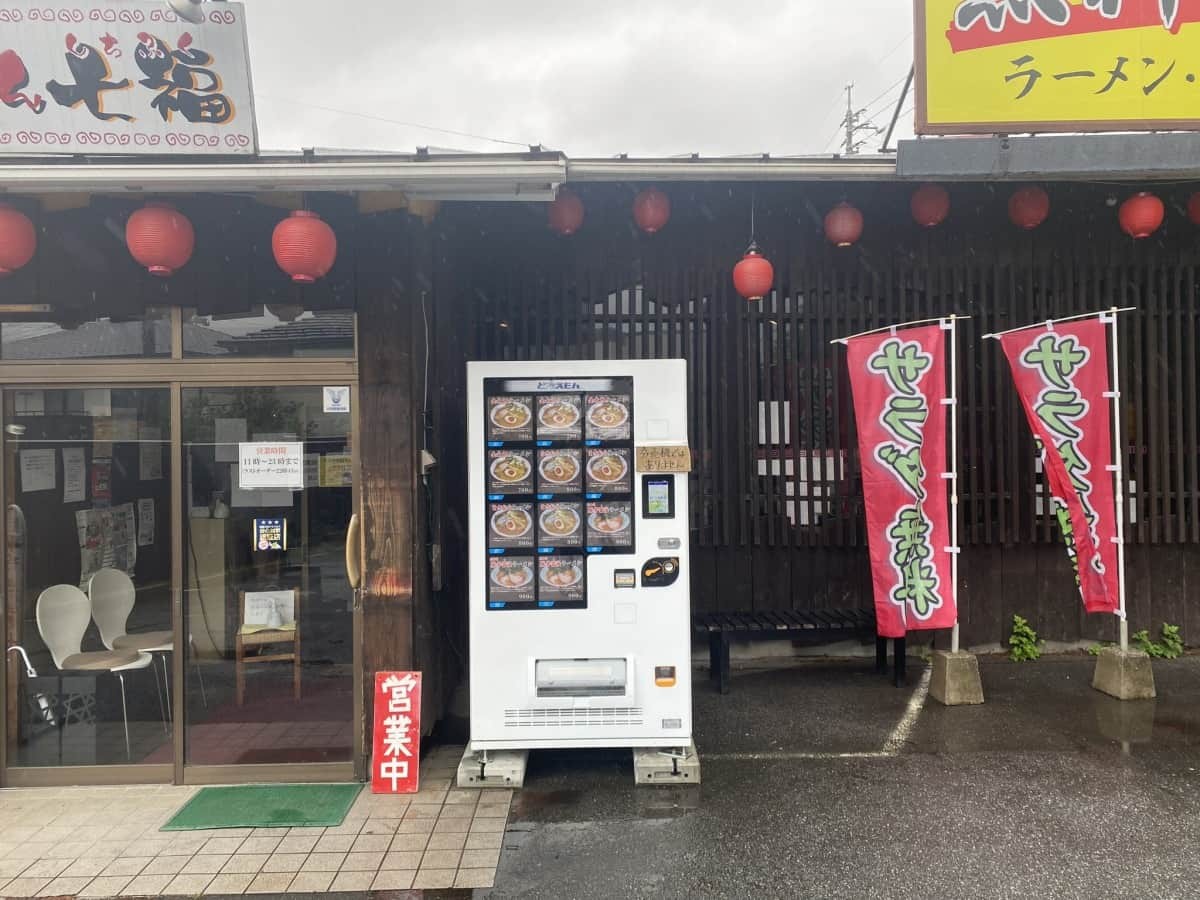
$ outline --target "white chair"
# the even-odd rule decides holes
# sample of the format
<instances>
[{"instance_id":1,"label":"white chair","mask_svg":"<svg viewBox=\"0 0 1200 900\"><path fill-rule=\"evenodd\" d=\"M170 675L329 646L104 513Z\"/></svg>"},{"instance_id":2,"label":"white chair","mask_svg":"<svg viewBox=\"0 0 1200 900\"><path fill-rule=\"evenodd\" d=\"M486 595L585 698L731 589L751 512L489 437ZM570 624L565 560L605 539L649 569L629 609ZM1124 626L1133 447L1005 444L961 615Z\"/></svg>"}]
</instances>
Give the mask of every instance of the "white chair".
<instances>
[{"instance_id":1,"label":"white chair","mask_svg":"<svg viewBox=\"0 0 1200 900\"><path fill-rule=\"evenodd\" d=\"M149 667L152 661L150 654L133 650L81 651L82 640L91 619L91 610L88 598L79 588L68 584L59 584L47 588L39 595L36 605L36 619L39 632L50 653L57 668L61 671L107 671L116 675L120 683L127 760L131 757L124 672Z\"/></svg>"},{"instance_id":2,"label":"white chair","mask_svg":"<svg viewBox=\"0 0 1200 900\"><path fill-rule=\"evenodd\" d=\"M127 633L127 622L136 602L136 588L126 572L111 568L102 568L89 579L88 590L92 617L96 623L104 645L111 650L134 650L158 656L162 663L163 693L159 693L160 708L166 695L164 723L171 718L169 669L166 654L174 651L173 634L170 629L144 632ZM207 706L205 689L198 659L196 659L197 673L205 706ZM160 691L156 669L155 677L156 691Z\"/></svg>"}]
</instances>

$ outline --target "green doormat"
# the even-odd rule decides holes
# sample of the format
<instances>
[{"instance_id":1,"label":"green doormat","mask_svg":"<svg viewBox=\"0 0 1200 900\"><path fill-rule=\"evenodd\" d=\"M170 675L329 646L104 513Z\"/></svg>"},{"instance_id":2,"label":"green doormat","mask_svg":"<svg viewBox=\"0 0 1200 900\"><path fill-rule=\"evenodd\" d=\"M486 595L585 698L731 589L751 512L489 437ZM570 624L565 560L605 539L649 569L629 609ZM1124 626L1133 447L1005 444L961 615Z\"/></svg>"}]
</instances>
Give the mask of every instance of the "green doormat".
<instances>
[{"instance_id":1,"label":"green doormat","mask_svg":"<svg viewBox=\"0 0 1200 900\"><path fill-rule=\"evenodd\" d=\"M200 790L162 827L162 831L257 827L337 826L341 824L363 785L355 784L295 784L206 787Z\"/></svg>"}]
</instances>

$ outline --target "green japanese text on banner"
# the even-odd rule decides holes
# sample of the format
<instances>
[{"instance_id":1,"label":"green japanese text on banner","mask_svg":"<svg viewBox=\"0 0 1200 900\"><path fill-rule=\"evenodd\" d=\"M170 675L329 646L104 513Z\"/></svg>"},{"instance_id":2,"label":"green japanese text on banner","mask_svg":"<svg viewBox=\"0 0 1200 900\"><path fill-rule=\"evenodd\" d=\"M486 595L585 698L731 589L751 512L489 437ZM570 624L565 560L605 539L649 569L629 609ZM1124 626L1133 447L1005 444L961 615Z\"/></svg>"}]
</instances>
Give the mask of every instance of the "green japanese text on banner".
<instances>
[{"instance_id":1,"label":"green japanese text on banner","mask_svg":"<svg viewBox=\"0 0 1200 900\"><path fill-rule=\"evenodd\" d=\"M1052 325L1041 325L1001 335L1000 340L1029 423L1039 445L1043 467L1085 607L1088 612L1115 612L1120 607L1112 465L1110 404L1106 325L1097 318Z\"/></svg>"},{"instance_id":2,"label":"green japanese text on banner","mask_svg":"<svg viewBox=\"0 0 1200 900\"><path fill-rule=\"evenodd\" d=\"M908 629L950 628L956 620L951 561L947 482L947 435L946 332L939 324L851 338L846 342L858 433L875 606L877 634L884 637L902 637Z\"/></svg>"}]
</instances>

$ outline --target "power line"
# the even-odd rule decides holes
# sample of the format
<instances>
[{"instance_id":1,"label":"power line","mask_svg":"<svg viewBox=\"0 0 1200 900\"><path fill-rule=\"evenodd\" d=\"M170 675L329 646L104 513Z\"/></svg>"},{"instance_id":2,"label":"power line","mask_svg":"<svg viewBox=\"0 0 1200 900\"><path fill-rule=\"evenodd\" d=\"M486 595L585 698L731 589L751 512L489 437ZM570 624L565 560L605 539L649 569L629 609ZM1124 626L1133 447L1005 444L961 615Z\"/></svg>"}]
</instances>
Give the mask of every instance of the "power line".
<instances>
[{"instance_id":1,"label":"power line","mask_svg":"<svg viewBox=\"0 0 1200 900\"><path fill-rule=\"evenodd\" d=\"M903 84L907 77L907 72L875 98L866 104L865 108L870 109L874 108L876 103L892 92Z\"/></svg>"},{"instance_id":2,"label":"power line","mask_svg":"<svg viewBox=\"0 0 1200 900\"><path fill-rule=\"evenodd\" d=\"M311 103L293 100L294 99L259 92L258 96L290 103L294 105L396 125L468 138L519 147L526 149L532 145L530 142L522 142L496 138L483 135L401 120L397 120L381 116Z\"/></svg>"},{"instance_id":3,"label":"power line","mask_svg":"<svg viewBox=\"0 0 1200 900\"><path fill-rule=\"evenodd\" d=\"M882 57L880 58L879 63L886 61L888 59L897 51L911 40L913 36L913 32L911 30L907 35Z\"/></svg>"}]
</instances>

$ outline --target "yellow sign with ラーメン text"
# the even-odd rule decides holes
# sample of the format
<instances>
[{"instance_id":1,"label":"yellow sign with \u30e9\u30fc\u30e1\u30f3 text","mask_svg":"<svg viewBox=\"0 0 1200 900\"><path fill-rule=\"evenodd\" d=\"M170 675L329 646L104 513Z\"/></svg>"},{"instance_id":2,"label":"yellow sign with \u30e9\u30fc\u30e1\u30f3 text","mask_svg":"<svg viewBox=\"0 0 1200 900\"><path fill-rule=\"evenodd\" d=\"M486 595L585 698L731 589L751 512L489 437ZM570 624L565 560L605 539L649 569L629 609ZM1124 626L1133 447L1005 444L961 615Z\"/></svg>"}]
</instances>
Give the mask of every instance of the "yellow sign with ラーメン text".
<instances>
[{"instance_id":1,"label":"yellow sign with \u30e9\u30fc\u30e1\u30f3 text","mask_svg":"<svg viewBox=\"0 0 1200 900\"><path fill-rule=\"evenodd\" d=\"M1200 5L1192 0L916 0L916 133L965 134L1078 131L1200 130Z\"/></svg>"}]
</instances>

